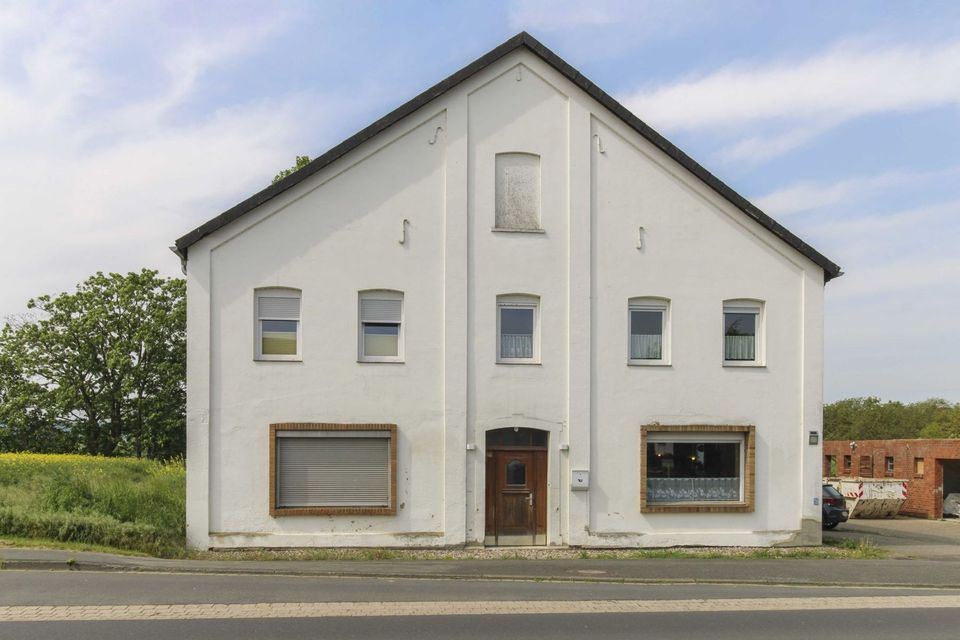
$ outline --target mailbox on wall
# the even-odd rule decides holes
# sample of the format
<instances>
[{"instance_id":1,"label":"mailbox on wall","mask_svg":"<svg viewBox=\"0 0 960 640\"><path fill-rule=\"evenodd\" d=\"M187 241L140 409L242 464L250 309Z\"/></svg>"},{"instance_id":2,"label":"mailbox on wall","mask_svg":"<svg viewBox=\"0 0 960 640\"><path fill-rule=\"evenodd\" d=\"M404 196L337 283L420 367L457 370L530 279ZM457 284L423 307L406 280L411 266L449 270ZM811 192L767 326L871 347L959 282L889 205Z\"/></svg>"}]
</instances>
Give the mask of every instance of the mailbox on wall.
<instances>
[{"instance_id":1,"label":"mailbox on wall","mask_svg":"<svg viewBox=\"0 0 960 640\"><path fill-rule=\"evenodd\" d=\"M589 470L572 470L571 485L571 490L575 491L580 490L587 490L589 487Z\"/></svg>"}]
</instances>

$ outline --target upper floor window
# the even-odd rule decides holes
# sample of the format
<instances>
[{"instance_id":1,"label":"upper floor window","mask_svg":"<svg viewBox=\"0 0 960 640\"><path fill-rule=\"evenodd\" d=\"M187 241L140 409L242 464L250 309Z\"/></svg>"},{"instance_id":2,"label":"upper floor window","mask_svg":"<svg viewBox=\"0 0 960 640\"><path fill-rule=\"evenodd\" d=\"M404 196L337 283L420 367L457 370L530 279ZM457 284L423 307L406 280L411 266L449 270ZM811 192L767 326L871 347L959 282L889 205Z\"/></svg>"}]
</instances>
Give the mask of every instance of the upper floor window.
<instances>
[{"instance_id":1,"label":"upper floor window","mask_svg":"<svg viewBox=\"0 0 960 640\"><path fill-rule=\"evenodd\" d=\"M755 300L726 300L723 307L724 327L724 364L731 366L758 366L763 364L763 303Z\"/></svg>"},{"instance_id":2,"label":"upper floor window","mask_svg":"<svg viewBox=\"0 0 960 640\"><path fill-rule=\"evenodd\" d=\"M498 328L497 351L497 363L523 363L527 364L538 363L540 358L538 330L539 318L539 299L535 296L512 295L508 296L499 296L497 300L497 324Z\"/></svg>"},{"instance_id":3,"label":"upper floor window","mask_svg":"<svg viewBox=\"0 0 960 640\"><path fill-rule=\"evenodd\" d=\"M378 290L359 292L359 362L403 362L403 293L397 291Z\"/></svg>"},{"instance_id":4,"label":"upper floor window","mask_svg":"<svg viewBox=\"0 0 960 640\"><path fill-rule=\"evenodd\" d=\"M541 231L541 182L540 159L539 155L524 153L499 153L495 159L495 230L520 231Z\"/></svg>"},{"instance_id":5,"label":"upper floor window","mask_svg":"<svg viewBox=\"0 0 960 640\"><path fill-rule=\"evenodd\" d=\"M257 360L301 360L301 328L300 317L301 295L299 290L282 288L258 289L255 294L256 316L256 337L255 356Z\"/></svg>"},{"instance_id":6,"label":"upper floor window","mask_svg":"<svg viewBox=\"0 0 960 640\"><path fill-rule=\"evenodd\" d=\"M629 364L669 364L669 300L658 298L632 298L629 302Z\"/></svg>"}]
</instances>

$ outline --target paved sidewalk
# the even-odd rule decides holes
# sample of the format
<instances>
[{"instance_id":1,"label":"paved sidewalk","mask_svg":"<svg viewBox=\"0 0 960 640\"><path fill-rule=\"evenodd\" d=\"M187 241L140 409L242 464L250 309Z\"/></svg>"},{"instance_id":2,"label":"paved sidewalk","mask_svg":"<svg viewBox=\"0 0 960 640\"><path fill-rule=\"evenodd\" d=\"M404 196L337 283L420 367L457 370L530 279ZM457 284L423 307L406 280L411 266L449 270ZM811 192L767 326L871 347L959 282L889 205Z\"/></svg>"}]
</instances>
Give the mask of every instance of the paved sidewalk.
<instances>
[{"instance_id":1,"label":"paved sidewalk","mask_svg":"<svg viewBox=\"0 0 960 640\"><path fill-rule=\"evenodd\" d=\"M193 573L326 576L357 576L398 578L543 580L591 582L736 584L931 587L960 588L960 563L925 560L747 559L549 560L327 561L209 561L127 557L101 553L19 549L1 549L0 554L3 569L184 572Z\"/></svg>"}]
</instances>

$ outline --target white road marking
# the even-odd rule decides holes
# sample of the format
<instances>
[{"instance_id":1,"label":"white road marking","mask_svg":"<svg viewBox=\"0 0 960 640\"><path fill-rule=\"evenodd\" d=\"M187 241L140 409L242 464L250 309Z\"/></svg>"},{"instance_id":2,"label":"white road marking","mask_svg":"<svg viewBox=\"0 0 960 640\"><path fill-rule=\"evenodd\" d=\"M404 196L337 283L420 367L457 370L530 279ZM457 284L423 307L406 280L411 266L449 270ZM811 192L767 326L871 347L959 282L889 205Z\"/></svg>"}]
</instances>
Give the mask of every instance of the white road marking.
<instances>
[{"instance_id":1,"label":"white road marking","mask_svg":"<svg viewBox=\"0 0 960 640\"><path fill-rule=\"evenodd\" d=\"M420 616L550 614L653 613L788 611L953 608L960 608L960 595L932 596L824 597L658 600L523 601L367 602L275 603L227 604L12 606L0 607L0 622L157 620L358 617L395 617Z\"/></svg>"}]
</instances>

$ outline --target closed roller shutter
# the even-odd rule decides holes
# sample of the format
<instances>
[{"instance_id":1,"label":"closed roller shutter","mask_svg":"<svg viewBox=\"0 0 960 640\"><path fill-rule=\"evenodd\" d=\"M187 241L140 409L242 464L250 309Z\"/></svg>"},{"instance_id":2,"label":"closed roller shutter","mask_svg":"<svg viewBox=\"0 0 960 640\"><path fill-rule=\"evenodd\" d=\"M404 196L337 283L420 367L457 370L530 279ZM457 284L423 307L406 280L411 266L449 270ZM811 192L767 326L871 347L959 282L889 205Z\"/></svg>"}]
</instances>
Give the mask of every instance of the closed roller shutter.
<instances>
[{"instance_id":1,"label":"closed roller shutter","mask_svg":"<svg viewBox=\"0 0 960 640\"><path fill-rule=\"evenodd\" d=\"M402 301L398 299L380 299L362 298L360 302L361 304L361 321L372 323L401 323L401 317Z\"/></svg>"},{"instance_id":2,"label":"closed roller shutter","mask_svg":"<svg viewBox=\"0 0 960 640\"><path fill-rule=\"evenodd\" d=\"M300 316L300 297L259 296L259 318L277 319L298 320Z\"/></svg>"},{"instance_id":3,"label":"closed roller shutter","mask_svg":"<svg viewBox=\"0 0 960 640\"><path fill-rule=\"evenodd\" d=\"M277 437L278 507L390 507L390 436L382 432L336 434L321 432Z\"/></svg>"}]
</instances>

